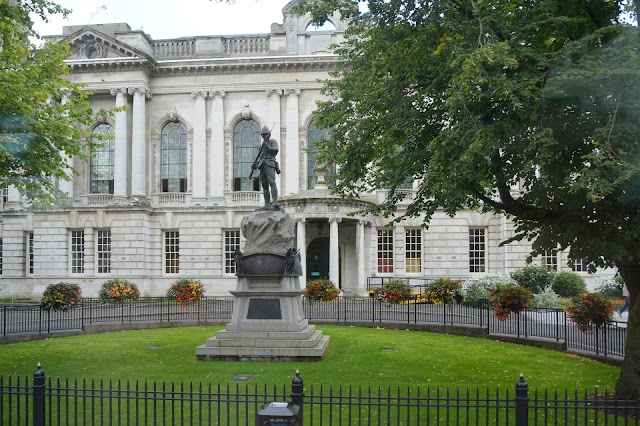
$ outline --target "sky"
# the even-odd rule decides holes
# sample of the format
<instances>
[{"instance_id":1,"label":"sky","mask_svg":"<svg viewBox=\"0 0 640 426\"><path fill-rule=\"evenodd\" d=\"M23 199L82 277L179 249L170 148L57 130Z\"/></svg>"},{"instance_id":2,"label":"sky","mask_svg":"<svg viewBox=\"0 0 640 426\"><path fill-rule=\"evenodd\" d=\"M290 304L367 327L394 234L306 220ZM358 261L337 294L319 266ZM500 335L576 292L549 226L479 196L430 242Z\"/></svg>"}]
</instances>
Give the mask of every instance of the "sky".
<instances>
[{"instance_id":1,"label":"sky","mask_svg":"<svg viewBox=\"0 0 640 426\"><path fill-rule=\"evenodd\" d=\"M34 18L34 28L42 35L62 35L62 27L68 25L99 24L127 22L133 30L143 30L155 40L179 37L210 35L224 35L270 33L272 23L283 23L282 8L291 0L235 0L235 4L230 5L207 0L55 0L59 4L74 11L66 19L53 15L49 23L45 23L38 17Z\"/></svg>"}]
</instances>

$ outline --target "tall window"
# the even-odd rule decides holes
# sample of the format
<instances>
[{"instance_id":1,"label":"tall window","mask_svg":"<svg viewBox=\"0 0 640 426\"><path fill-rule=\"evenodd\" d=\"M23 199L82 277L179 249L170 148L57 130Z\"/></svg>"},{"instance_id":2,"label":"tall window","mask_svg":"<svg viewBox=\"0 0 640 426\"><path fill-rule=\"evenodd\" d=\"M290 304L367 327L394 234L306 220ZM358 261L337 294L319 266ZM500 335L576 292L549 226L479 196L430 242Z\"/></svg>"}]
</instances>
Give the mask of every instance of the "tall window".
<instances>
[{"instance_id":1,"label":"tall window","mask_svg":"<svg viewBox=\"0 0 640 426\"><path fill-rule=\"evenodd\" d=\"M588 263L586 259L583 258L573 259L572 271L575 272L587 272Z\"/></svg>"},{"instance_id":2,"label":"tall window","mask_svg":"<svg viewBox=\"0 0 640 426\"><path fill-rule=\"evenodd\" d=\"M253 120L242 120L234 127L233 138L233 191L255 191L259 190L259 171L254 171L252 179L248 179L252 171L251 167L259 151L261 145L260 126Z\"/></svg>"},{"instance_id":3,"label":"tall window","mask_svg":"<svg viewBox=\"0 0 640 426\"><path fill-rule=\"evenodd\" d=\"M410 274L421 273L422 271L422 230L418 228L413 228L411 229L406 229L405 234L405 272Z\"/></svg>"},{"instance_id":4,"label":"tall window","mask_svg":"<svg viewBox=\"0 0 640 426\"><path fill-rule=\"evenodd\" d=\"M484 228L469 228L469 272L473 273L482 272L486 272L486 233Z\"/></svg>"},{"instance_id":5,"label":"tall window","mask_svg":"<svg viewBox=\"0 0 640 426\"><path fill-rule=\"evenodd\" d=\"M181 123L175 122L170 122L163 127L161 134L161 158L160 162L161 188L161 192L187 192L187 164L188 160L187 137L187 133L185 127Z\"/></svg>"},{"instance_id":6,"label":"tall window","mask_svg":"<svg viewBox=\"0 0 640 426\"><path fill-rule=\"evenodd\" d=\"M235 251L240 249L240 230L225 230L224 237L224 246L225 268L224 272L227 274L235 274L236 270L236 266L234 256Z\"/></svg>"},{"instance_id":7,"label":"tall window","mask_svg":"<svg viewBox=\"0 0 640 426\"><path fill-rule=\"evenodd\" d=\"M115 144L114 139L114 128L110 125L106 123L101 123L92 130L92 138L94 143L101 145L92 150L90 162L90 193L95 194L114 194L114 148Z\"/></svg>"},{"instance_id":8,"label":"tall window","mask_svg":"<svg viewBox=\"0 0 640 426\"><path fill-rule=\"evenodd\" d=\"M28 274L34 274L34 250L33 246L34 240L34 236L33 232L28 232L26 236L27 248L27 265L26 269Z\"/></svg>"},{"instance_id":9,"label":"tall window","mask_svg":"<svg viewBox=\"0 0 640 426\"><path fill-rule=\"evenodd\" d=\"M394 254L393 233L393 229L378 229L377 246L377 272L383 274L390 274L394 272Z\"/></svg>"},{"instance_id":10,"label":"tall window","mask_svg":"<svg viewBox=\"0 0 640 426\"><path fill-rule=\"evenodd\" d=\"M317 154L317 149L313 143L316 142L330 140L331 138L330 130L318 127L315 120L310 123L308 128L307 141L307 189L311 189L314 185L317 179L314 170L317 164L316 160ZM329 164L327 172L328 172L328 176L335 175L335 167Z\"/></svg>"},{"instance_id":11,"label":"tall window","mask_svg":"<svg viewBox=\"0 0 640 426\"><path fill-rule=\"evenodd\" d=\"M8 195L9 191L8 188L2 188L2 203L5 204L8 202Z\"/></svg>"},{"instance_id":12,"label":"tall window","mask_svg":"<svg viewBox=\"0 0 640 426\"><path fill-rule=\"evenodd\" d=\"M170 274L174 274L179 272L179 231L165 231L164 238L164 255L165 273Z\"/></svg>"},{"instance_id":13,"label":"tall window","mask_svg":"<svg viewBox=\"0 0 640 426\"><path fill-rule=\"evenodd\" d=\"M558 258L557 251L553 250L551 251L546 251L542 254L541 259L541 264L549 267L555 271L559 270L558 269Z\"/></svg>"},{"instance_id":14,"label":"tall window","mask_svg":"<svg viewBox=\"0 0 640 426\"><path fill-rule=\"evenodd\" d=\"M0 238L0 275L2 275L3 269L3 253L2 238Z\"/></svg>"},{"instance_id":15,"label":"tall window","mask_svg":"<svg viewBox=\"0 0 640 426\"><path fill-rule=\"evenodd\" d=\"M85 239L84 230L72 230L70 234L70 257L71 261L70 268L72 274L80 274L84 273L84 257Z\"/></svg>"},{"instance_id":16,"label":"tall window","mask_svg":"<svg viewBox=\"0 0 640 426\"><path fill-rule=\"evenodd\" d=\"M111 230L98 230L96 236L96 258L97 274L107 274L111 272Z\"/></svg>"}]
</instances>

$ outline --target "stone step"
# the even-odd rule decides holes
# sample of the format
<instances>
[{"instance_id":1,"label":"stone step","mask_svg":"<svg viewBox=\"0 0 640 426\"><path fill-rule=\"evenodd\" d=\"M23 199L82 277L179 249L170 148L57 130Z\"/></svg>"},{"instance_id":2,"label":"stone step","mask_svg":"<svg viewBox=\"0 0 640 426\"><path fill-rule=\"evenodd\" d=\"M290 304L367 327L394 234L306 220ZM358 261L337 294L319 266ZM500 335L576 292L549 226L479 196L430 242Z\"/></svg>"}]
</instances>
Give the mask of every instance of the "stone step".
<instances>
[{"instance_id":1,"label":"stone step","mask_svg":"<svg viewBox=\"0 0 640 426\"><path fill-rule=\"evenodd\" d=\"M322 336L314 348L263 348L241 347L209 347L205 345L198 346L196 349L196 355L199 360L278 360L282 361L291 360L321 360L330 340L329 336Z\"/></svg>"},{"instance_id":2,"label":"stone step","mask_svg":"<svg viewBox=\"0 0 640 426\"><path fill-rule=\"evenodd\" d=\"M210 347L216 347L267 348L312 348L316 346L323 336L323 331L316 330L308 339L281 339L277 340L255 339L221 339L214 337L206 340L205 346Z\"/></svg>"},{"instance_id":3,"label":"stone step","mask_svg":"<svg viewBox=\"0 0 640 426\"><path fill-rule=\"evenodd\" d=\"M308 325L300 331L291 331L287 332L283 331L273 331L269 332L265 331L231 331L226 329L218 331L215 337L220 340L225 339L232 339L236 340L238 339L259 340L257 339L266 340L308 340L315 330L315 325Z\"/></svg>"}]
</instances>

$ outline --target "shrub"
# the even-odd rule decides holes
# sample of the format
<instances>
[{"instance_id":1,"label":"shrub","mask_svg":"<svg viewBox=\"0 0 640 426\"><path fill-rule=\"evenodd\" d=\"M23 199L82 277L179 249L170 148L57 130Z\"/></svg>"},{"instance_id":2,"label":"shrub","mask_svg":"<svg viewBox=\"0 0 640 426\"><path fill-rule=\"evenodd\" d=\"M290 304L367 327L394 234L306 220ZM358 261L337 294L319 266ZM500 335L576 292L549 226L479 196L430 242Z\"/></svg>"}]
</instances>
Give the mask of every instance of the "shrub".
<instances>
[{"instance_id":1,"label":"shrub","mask_svg":"<svg viewBox=\"0 0 640 426\"><path fill-rule=\"evenodd\" d=\"M138 300L140 296L140 292L137 285L123 279L112 279L103 283L99 293L99 297L102 302L121 302L125 300Z\"/></svg>"},{"instance_id":2,"label":"shrub","mask_svg":"<svg viewBox=\"0 0 640 426\"><path fill-rule=\"evenodd\" d=\"M526 288L511 284L507 284L505 285L499 285L494 288L491 293L490 303L498 320L505 321L511 313L518 313L525 309L531 307L532 301L532 292Z\"/></svg>"},{"instance_id":3,"label":"shrub","mask_svg":"<svg viewBox=\"0 0 640 426\"><path fill-rule=\"evenodd\" d=\"M454 280L447 278L439 278L429 285L426 291L427 295L427 298L436 303L450 303L454 300L459 301L462 299L462 280Z\"/></svg>"},{"instance_id":4,"label":"shrub","mask_svg":"<svg viewBox=\"0 0 640 426\"><path fill-rule=\"evenodd\" d=\"M411 298L412 295L410 287L404 280L398 279L392 279L381 286L375 289L374 294L378 299L387 303L400 303Z\"/></svg>"},{"instance_id":5,"label":"shrub","mask_svg":"<svg viewBox=\"0 0 640 426\"><path fill-rule=\"evenodd\" d=\"M327 279L315 279L317 280L308 281L305 296L306 299L311 302L316 301L320 301L325 302L330 301L334 299L339 295L340 291L333 282Z\"/></svg>"},{"instance_id":6,"label":"shrub","mask_svg":"<svg viewBox=\"0 0 640 426\"><path fill-rule=\"evenodd\" d=\"M489 299L493 288L500 284L509 284L512 282L510 276L495 274L486 274L482 275L473 276L466 281L463 285L464 300L468 301L484 299Z\"/></svg>"},{"instance_id":7,"label":"shrub","mask_svg":"<svg viewBox=\"0 0 640 426\"><path fill-rule=\"evenodd\" d=\"M583 293L583 294L572 298L566 311L567 314L580 330L584 332L589 332L592 326L599 327L610 321L614 308L613 303L609 300L598 293Z\"/></svg>"},{"instance_id":8,"label":"shrub","mask_svg":"<svg viewBox=\"0 0 640 426\"><path fill-rule=\"evenodd\" d=\"M82 292L78 285L64 282L48 285L45 290L40 301L40 306L44 309L58 311L66 311L72 307L80 301Z\"/></svg>"},{"instance_id":9,"label":"shrub","mask_svg":"<svg viewBox=\"0 0 640 426\"><path fill-rule=\"evenodd\" d=\"M537 293L543 291L547 286L551 286L553 284L553 280L555 273L549 266L528 265L515 271L510 274L512 279L521 287L528 289L533 293Z\"/></svg>"},{"instance_id":10,"label":"shrub","mask_svg":"<svg viewBox=\"0 0 640 426\"><path fill-rule=\"evenodd\" d=\"M196 301L204 299L204 289L201 282L198 280L187 278L183 278L175 281L167 291L167 297L178 302L184 307L191 301Z\"/></svg>"},{"instance_id":11,"label":"shrub","mask_svg":"<svg viewBox=\"0 0 640 426\"><path fill-rule=\"evenodd\" d=\"M533 294L533 305L538 308L543 308L556 309L560 308L561 304L561 300L557 293L553 290L551 286L547 286L543 291L539 293Z\"/></svg>"},{"instance_id":12,"label":"shrub","mask_svg":"<svg viewBox=\"0 0 640 426\"><path fill-rule=\"evenodd\" d=\"M596 285L595 292L606 298L610 300L615 300L623 298L622 291L622 282L616 277L598 277L596 280Z\"/></svg>"},{"instance_id":13,"label":"shrub","mask_svg":"<svg viewBox=\"0 0 640 426\"><path fill-rule=\"evenodd\" d=\"M587 287L583 278L574 272L562 271L556 274L553 279L552 290L561 297L571 297L579 295L587 291Z\"/></svg>"}]
</instances>

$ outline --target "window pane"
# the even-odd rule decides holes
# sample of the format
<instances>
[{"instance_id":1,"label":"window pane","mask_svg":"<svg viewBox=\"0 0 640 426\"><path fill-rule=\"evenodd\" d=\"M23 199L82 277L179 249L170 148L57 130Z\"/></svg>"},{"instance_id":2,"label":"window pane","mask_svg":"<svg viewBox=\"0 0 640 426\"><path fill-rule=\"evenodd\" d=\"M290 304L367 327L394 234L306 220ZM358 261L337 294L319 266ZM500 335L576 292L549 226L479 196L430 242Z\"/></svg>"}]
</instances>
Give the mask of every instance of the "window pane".
<instances>
[{"instance_id":1,"label":"window pane","mask_svg":"<svg viewBox=\"0 0 640 426\"><path fill-rule=\"evenodd\" d=\"M469 231L469 272L486 272L486 236L485 229L479 228L471 228Z\"/></svg>"},{"instance_id":2,"label":"window pane","mask_svg":"<svg viewBox=\"0 0 640 426\"><path fill-rule=\"evenodd\" d=\"M225 233L224 249L225 257L225 273L230 274L235 274L236 270L236 266L234 256L236 250L240 250L240 230L226 230Z\"/></svg>"},{"instance_id":3,"label":"window pane","mask_svg":"<svg viewBox=\"0 0 640 426\"><path fill-rule=\"evenodd\" d=\"M186 185L181 184L181 180L187 181L187 170L188 152L187 135L186 128L181 123L173 122L165 125L162 130L161 135L161 157L160 166L161 192L186 192Z\"/></svg>"},{"instance_id":4,"label":"window pane","mask_svg":"<svg viewBox=\"0 0 640 426\"><path fill-rule=\"evenodd\" d=\"M71 232L71 248L70 252L71 268L71 273L75 274L79 274L84 273L84 230L76 230Z\"/></svg>"},{"instance_id":5,"label":"window pane","mask_svg":"<svg viewBox=\"0 0 640 426\"><path fill-rule=\"evenodd\" d=\"M421 229L407 229L405 239L405 273L421 273L422 271L421 265L422 257Z\"/></svg>"},{"instance_id":6,"label":"window pane","mask_svg":"<svg viewBox=\"0 0 640 426\"><path fill-rule=\"evenodd\" d=\"M96 247L97 273L110 273L111 271L110 254L111 256L111 234L110 230L97 230Z\"/></svg>"},{"instance_id":7,"label":"window pane","mask_svg":"<svg viewBox=\"0 0 640 426\"><path fill-rule=\"evenodd\" d=\"M114 152L115 147L114 136L114 128L110 125L106 123L101 123L92 130L92 141L101 145L92 150L90 162L90 193L95 194L113 194L114 164L115 155Z\"/></svg>"},{"instance_id":8,"label":"window pane","mask_svg":"<svg viewBox=\"0 0 640 426\"><path fill-rule=\"evenodd\" d=\"M165 273L169 273L171 274L179 272L179 231L166 231L165 233L164 256L165 254Z\"/></svg>"},{"instance_id":9,"label":"window pane","mask_svg":"<svg viewBox=\"0 0 640 426\"><path fill-rule=\"evenodd\" d=\"M234 180L233 191L253 191L255 187L252 179L248 179L251 172L251 167L258 153L261 144L260 127L254 120L242 120L235 126L233 136L233 178ZM259 171L254 171L256 177Z\"/></svg>"},{"instance_id":10,"label":"window pane","mask_svg":"<svg viewBox=\"0 0 640 426\"><path fill-rule=\"evenodd\" d=\"M378 273L393 273L394 263L393 254L394 250L393 245L393 229L379 229L378 234L377 267Z\"/></svg>"}]
</instances>

